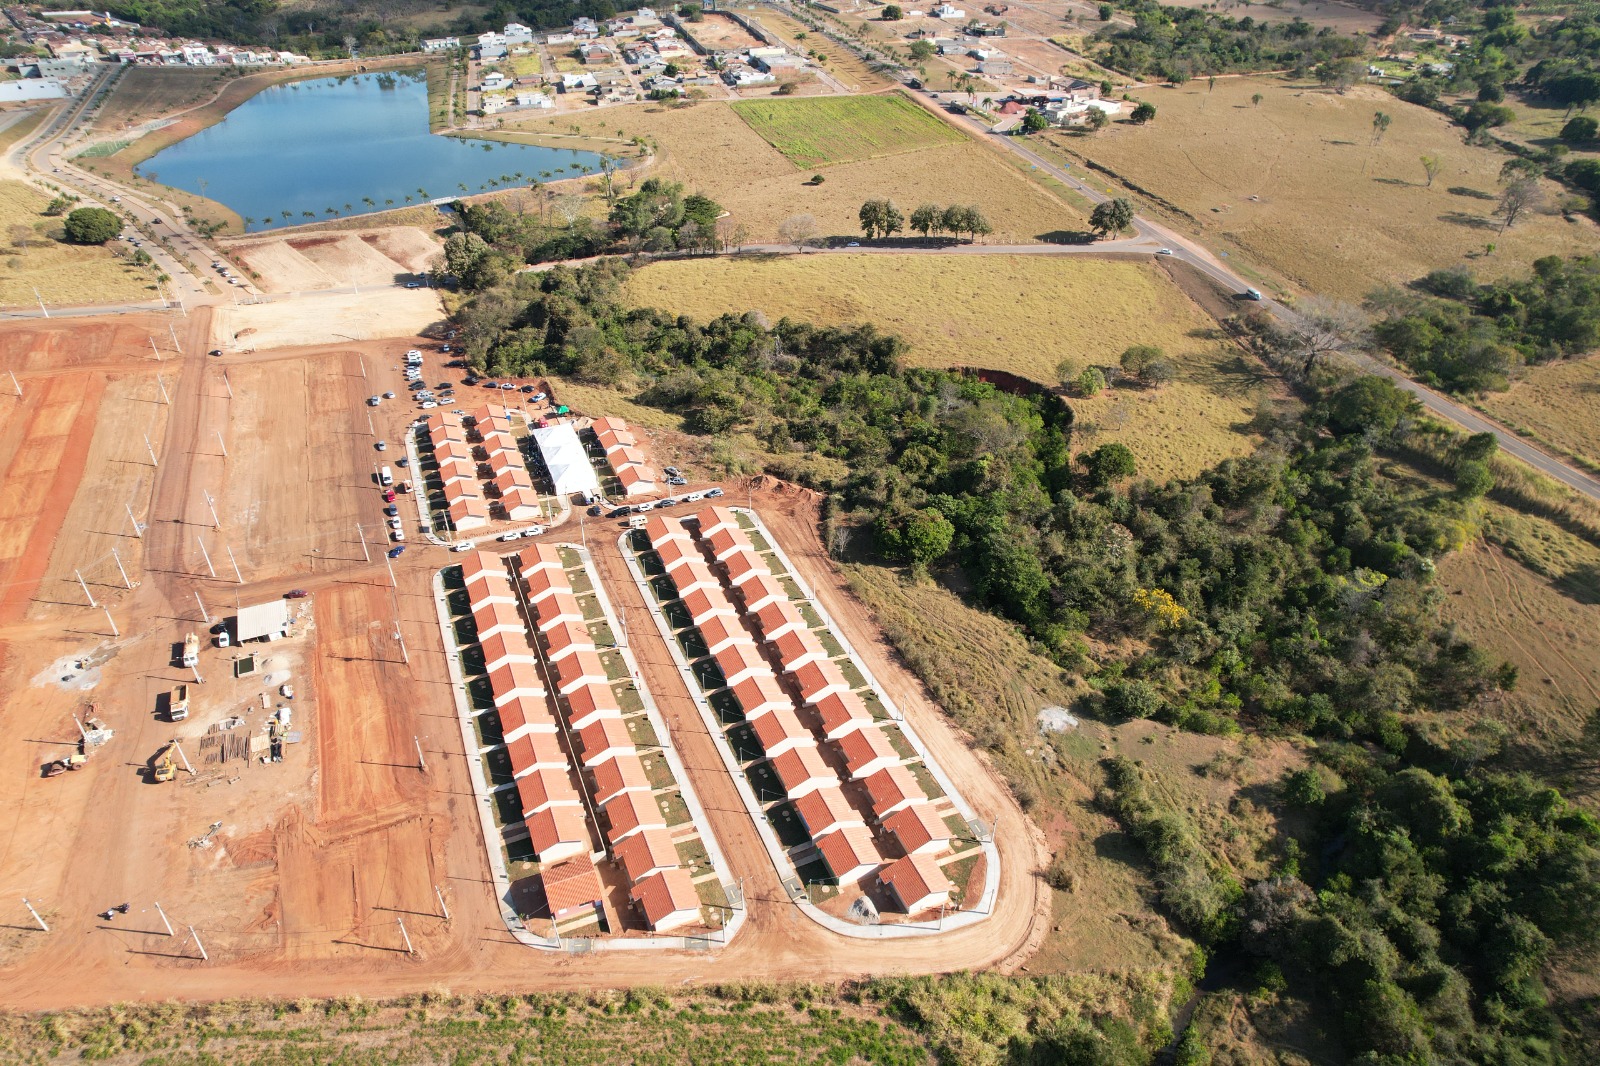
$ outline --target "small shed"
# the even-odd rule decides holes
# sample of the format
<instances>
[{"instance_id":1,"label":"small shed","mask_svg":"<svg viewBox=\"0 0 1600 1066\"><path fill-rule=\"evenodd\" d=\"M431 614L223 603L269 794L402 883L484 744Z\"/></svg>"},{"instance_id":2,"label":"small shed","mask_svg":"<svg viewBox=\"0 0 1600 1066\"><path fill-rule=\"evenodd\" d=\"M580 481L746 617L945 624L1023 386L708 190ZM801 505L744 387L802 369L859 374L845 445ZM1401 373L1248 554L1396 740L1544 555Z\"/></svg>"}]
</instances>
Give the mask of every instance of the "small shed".
<instances>
[{"instance_id":1,"label":"small shed","mask_svg":"<svg viewBox=\"0 0 1600 1066\"><path fill-rule=\"evenodd\" d=\"M664 932L696 923L700 918L700 906L698 897L688 871L679 866L645 878L631 890L631 896L646 922L653 931Z\"/></svg>"},{"instance_id":2,"label":"small shed","mask_svg":"<svg viewBox=\"0 0 1600 1066\"><path fill-rule=\"evenodd\" d=\"M901 908L908 914L914 914L947 902L954 887L945 875L934 857L926 854L917 854L902 858L890 864L879 875L878 880L892 895Z\"/></svg>"}]
</instances>

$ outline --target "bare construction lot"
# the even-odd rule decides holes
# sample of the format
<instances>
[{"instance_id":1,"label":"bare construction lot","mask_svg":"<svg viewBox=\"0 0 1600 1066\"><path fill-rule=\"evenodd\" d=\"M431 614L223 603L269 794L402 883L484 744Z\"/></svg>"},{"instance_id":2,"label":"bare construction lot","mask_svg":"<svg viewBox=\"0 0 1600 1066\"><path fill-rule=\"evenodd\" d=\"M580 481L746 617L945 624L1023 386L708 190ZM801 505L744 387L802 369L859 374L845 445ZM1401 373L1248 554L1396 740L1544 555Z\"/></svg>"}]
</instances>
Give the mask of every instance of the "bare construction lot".
<instances>
[{"instance_id":1,"label":"bare construction lot","mask_svg":"<svg viewBox=\"0 0 1600 1066\"><path fill-rule=\"evenodd\" d=\"M371 481L374 436L396 442L412 412L390 402L367 412L365 396L404 385L394 356L415 340L344 341L210 357L208 315L0 326L0 352L23 386L0 430L0 497L6 505L0 625L0 693L9 714L0 795L8 822L1 858L0 994L16 1009L135 1000L392 993L441 987L463 990L842 976L1017 964L1044 934L1038 838L1011 798L898 664L819 549L811 498L755 492L754 501L795 566L996 837L1003 875L991 920L886 952L796 917L610 537L590 537L594 570L628 629L635 657L750 908L742 931L714 956L688 951L579 955L529 950L501 922L449 683L430 577L453 560L443 548L412 542L390 571L373 533L365 551L354 525L380 525L382 501ZM210 628L248 604L288 603L290 636L272 643L217 648ZM115 733L77 772L45 778L42 765L76 748L75 716L93 715ZM264 762L246 741L281 704L293 713L282 762ZM115 545L132 588L103 568L84 575L102 609L89 607L72 572L107 553ZM176 739L195 772L156 782L162 752ZM176 665L173 646L193 631L201 645L195 671ZM190 717L168 721L168 693L189 685ZM230 315L268 310L314 323L315 315L287 304L225 310ZM50 931L36 930L21 898L35 905Z\"/></svg>"}]
</instances>

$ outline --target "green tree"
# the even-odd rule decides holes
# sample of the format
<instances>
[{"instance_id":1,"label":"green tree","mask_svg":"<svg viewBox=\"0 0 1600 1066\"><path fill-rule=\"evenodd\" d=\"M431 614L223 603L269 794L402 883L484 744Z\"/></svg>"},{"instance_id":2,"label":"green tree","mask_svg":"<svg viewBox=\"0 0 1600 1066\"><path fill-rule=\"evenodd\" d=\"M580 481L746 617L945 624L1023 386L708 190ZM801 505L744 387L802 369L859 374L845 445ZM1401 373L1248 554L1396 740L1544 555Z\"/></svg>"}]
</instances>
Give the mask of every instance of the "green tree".
<instances>
[{"instance_id":1,"label":"green tree","mask_svg":"<svg viewBox=\"0 0 1600 1066\"><path fill-rule=\"evenodd\" d=\"M1595 140L1600 131L1600 121L1588 116L1577 116L1567 121L1560 130L1559 137L1562 141L1571 144L1583 143Z\"/></svg>"},{"instance_id":2,"label":"green tree","mask_svg":"<svg viewBox=\"0 0 1600 1066\"><path fill-rule=\"evenodd\" d=\"M1043 113L1036 109L1030 108L1024 117L1022 123L1023 130L1028 133L1039 132L1049 128L1049 120Z\"/></svg>"},{"instance_id":3,"label":"green tree","mask_svg":"<svg viewBox=\"0 0 1600 1066\"><path fill-rule=\"evenodd\" d=\"M703 9L701 3L685 3L678 6L678 11L679 15L689 22L700 22L703 18Z\"/></svg>"},{"instance_id":4,"label":"green tree","mask_svg":"<svg viewBox=\"0 0 1600 1066\"><path fill-rule=\"evenodd\" d=\"M1098 16L1101 22L1107 22L1111 20L1114 14L1114 8L1112 4L1105 3L1098 6Z\"/></svg>"},{"instance_id":5,"label":"green tree","mask_svg":"<svg viewBox=\"0 0 1600 1066\"><path fill-rule=\"evenodd\" d=\"M122 230L122 220L113 212L104 208L90 207L74 209L67 217L64 224L65 234L68 241L80 244L103 244L117 236Z\"/></svg>"},{"instance_id":6,"label":"green tree","mask_svg":"<svg viewBox=\"0 0 1600 1066\"><path fill-rule=\"evenodd\" d=\"M1487 462L1498 450L1498 439L1491 431L1469 435L1457 445L1456 454L1459 459L1482 462Z\"/></svg>"},{"instance_id":7,"label":"green tree","mask_svg":"<svg viewBox=\"0 0 1600 1066\"><path fill-rule=\"evenodd\" d=\"M1385 437L1393 435L1406 419L1412 415L1418 406L1417 401L1387 378L1376 375L1365 375L1350 382L1334 393L1328 404L1328 421L1331 428L1342 433L1368 433Z\"/></svg>"},{"instance_id":8,"label":"green tree","mask_svg":"<svg viewBox=\"0 0 1600 1066\"><path fill-rule=\"evenodd\" d=\"M1495 486L1495 478L1487 463L1477 460L1464 460L1456 465L1454 477L1457 490L1464 498L1475 499L1486 495Z\"/></svg>"},{"instance_id":9,"label":"green tree","mask_svg":"<svg viewBox=\"0 0 1600 1066\"><path fill-rule=\"evenodd\" d=\"M1110 123L1109 115L1102 109L1090 107L1086 115L1086 122L1091 131L1097 132L1107 127Z\"/></svg>"},{"instance_id":10,"label":"green tree","mask_svg":"<svg viewBox=\"0 0 1600 1066\"><path fill-rule=\"evenodd\" d=\"M1163 709L1165 702L1160 693L1149 681L1138 679L1133 680L1123 679L1108 685L1104 691L1106 709L1113 717L1121 719L1145 719L1155 716Z\"/></svg>"},{"instance_id":11,"label":"green tree","mask_svg":"<svg viewBox=\"0 0 1600 1066\"><path fill-rule=\"evenodd\" d=\"M66 194L61 194L54 197L44 209L43 214L50 217L58 217L66 213L77 200L77 198Z\"/></svg>"},{"instance_id":12,"label":"green tree","mask_svg":"<svg viewBox=\"0 0 1600 1066\"><path fill-rule=\"evenodd\" d=\"M1090 366L1081 371L1076 380L1076 385L1079 393L1086 397L1094 397L1106 387L1106 378L1102 371L1097 367Z\"/></svg>"},{"instance_id":13,"label":"green tree","mask_svg":"<svg viewBox=\"0 0 1600 1066\"><path fill-rule=\"evenodd\" d=\"M1377 146L1392 123L1392 117L1387 113L1378 110L1374 115L1372 126L1372 144Z\"/></svg>"},{"instance_id":14,"label":"green tree","mask_svg":"<svg viewBox=\"0 0 1600 1066\"><path fill-rule=\"evenodd\" d=\"M1130 449L1118 442L1104 444L1080 457L1080 462L1084 468L1090 485L1097 488L1106 486L1133 476L1137 469L1135 459Z\"/></svg>"},{"instance_id":15,"label":"green tree","mask_svg":"<svg viewBox=\"0 0 1600 1066\"><path fill-rule=\"evenodd\" d=\"M936 46L931 42L925 39L919 39L910 43L909 52L912 59L919 63L925 62L934 56L937 51Z\"/></svg>"},{"instance_id":16,"label":"green tree","mask_svg":"<svg viewBox=\"0 0 1600 1066\"><path fill-rule=\"evenodd\" d=\"M1096 205L1090 214L1090 227L1101 238L1117 235L1130 226L1134 217L1134 210L1130 201L1125 198L1119 197Z\"/></svg>"},{"instance_id":17,"label":"green tree","mask_svg":"<svg viewBox=\"0 0 1600 1066\"><path fill-rule=\"evenodd\" d=\"M1126 374L1137 378L1145 368L1153 361L1162 359L1165 353L1160 347L1151 345L1135 345L1125 349L1120 358L1120 366Z\"/></svg>"},{"instance_id":18,"label":"green tree","mask_svg":"<svg viewBox=\"0 0 1600 1066\"><path fill-rule=\"evenodd\" d=\"M899 513L884 512L879 515L875 523L879 546L884 555L907 561L915 571L920 571L949 552L955 533L955 527L940 511L929 509Z\"/></svg>"},{"instance_id":19,"label":"green tree","mask_svg":"<svg viewBox=\"0 0 1600 1066\"><path fill-rule=\"evenodd\" d=\"M1260 93L1254 93L1251 98L1252 105L1257 108L1264 99L1264 95Z\"/></svg>"},{"instance_id":20,"label":"green tree","mask_svg":"<svg viewBox=\"0 0 1600 1066\"><path fill-rule=\"evenodd\" d=\"M1157 108L1152 104L1146 101L1142 101L1132 111L1130 119L1133 123L1143 125L1153 120L1157 112Z\"/></svg>"},{"instance_id":21,"label":"green tree","mask_svg":"<svg viewBox=\"0 0 1600 1066\"><path fill-rule=\"evenodd\" d=\"M885 21L898 21L904 17L903 9L899 6L894 4L889 4L884 6L881 13L881 18Z\"/></svg>"},{"instance_id":22,"label":"green tree","mask_svg":"<svg viewBox=\"0 0 1600 1066\"><path fill-rule=\"evenodd\" d=\"M1502 105L1483 102L1478 102L1470 106L1461 118L1461 124L1471 132L1476 133L1481 130L1505 125L1515 119L1515 112L1510 108Z\"/></svg>"},{"instance_id":23,"label":"green tree","mask_svg":"<svg viewBox=\"0 0 1600 1066\"><path fill-rule=\"evenodd\" d=\"M1431 187L1443 164L1441 159L1437 156L1429 155L1422 155L1419 160L1425 171L1427 182L1427 187Z\"/></svg>"},{"instance_id":24,"label":"green tree","mask_svg":"<svg viewBox=\"0 0 1600 1066\"><path fill-rule=\"evenodd\" d=\"M942 226L942 211L939 206L929 203L923 203L913 210L910 219L910 228L919 233L925 238L929 237Z\"/></svg>"},{"instance_id":25,"label":"green tree","mask_svg":"<svg viewBox=\"0 0 1600 1066\"><path fill-rule=\"evenodd\" d=\"M1324 801L1326 794L1322 781L1316 770L1311 768L1304 768L1286 773L1283 782L1283 795L1288 802L1299 807L1316 807Z\"/></svg>"}]
</instances>

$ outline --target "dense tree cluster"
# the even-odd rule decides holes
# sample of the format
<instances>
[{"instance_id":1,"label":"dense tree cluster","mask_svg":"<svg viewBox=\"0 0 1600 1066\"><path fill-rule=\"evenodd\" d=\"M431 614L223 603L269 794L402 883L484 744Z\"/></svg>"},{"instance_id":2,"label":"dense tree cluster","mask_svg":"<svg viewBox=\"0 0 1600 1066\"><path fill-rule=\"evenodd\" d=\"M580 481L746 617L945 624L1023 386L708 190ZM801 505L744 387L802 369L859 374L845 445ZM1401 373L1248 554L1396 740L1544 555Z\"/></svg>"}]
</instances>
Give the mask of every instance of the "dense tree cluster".
<instances>
[{"instance_id":1,"label":"dense tree cluster","mask_svg":"<svg viewBox=\"0 0 1600 1066\"><path fill-rule=\"evenodd\" d=\"M1099 59L1111 68L1134 76L1183 82L1199 75L1289 68L1303 72L1328 61L1362 55L1366 45L1358 39L1339 34L1328 28L1318 29L1298 17L1286 23L1258 22L1249 16L1236 19L1195 9L1163 6L1153 0L1139 0L1121 7L1134 15L1135 26L1106 25L1095 36L1106 45Z\"/></svg>"},{"instance_id":2,"label":"dense tree cluster","mask_svg":"<svg viewBox=\"0 0 1600 1066\"><path fill-rule=\"evenodd\" d=\"M1513 371L1525 363L1540 363L1581 354L1600 344L1600 256L1563 258L1552 256L1536 260L1530 277L1479 283L1463 268L1433 272L1418 283L1419 295L1383 292L1370 301L1385 314L1374 328L1374 337L1428 383L1456 391L1480 392L1506 389Z\"/></svg>"}]
</instances>

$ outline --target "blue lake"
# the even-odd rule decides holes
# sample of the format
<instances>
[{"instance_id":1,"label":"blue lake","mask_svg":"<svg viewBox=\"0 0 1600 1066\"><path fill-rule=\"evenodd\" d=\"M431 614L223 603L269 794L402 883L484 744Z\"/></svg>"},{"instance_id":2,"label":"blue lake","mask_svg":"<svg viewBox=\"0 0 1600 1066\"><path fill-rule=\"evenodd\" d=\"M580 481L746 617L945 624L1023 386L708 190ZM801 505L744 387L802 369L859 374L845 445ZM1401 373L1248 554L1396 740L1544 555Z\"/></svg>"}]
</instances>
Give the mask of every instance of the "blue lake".
<instances>
[{"instance_id":1,"label":"blue lake","mask_svg":"<svg viewBox=\"0 0 1600 1066\"><path fill-rule=\"evenodd\" d=\"M598 169L600 157L594 153L430 134L425 74L415 69L293 82L265 89L228 114L223 121L158 153L135 169L145 177L217 200L251 221L250 231L310 222L307 211L318 219L360 214L538 180L555 180Z\"/></svg>"}]
</instances>

